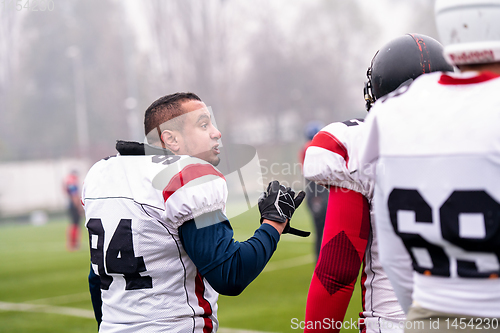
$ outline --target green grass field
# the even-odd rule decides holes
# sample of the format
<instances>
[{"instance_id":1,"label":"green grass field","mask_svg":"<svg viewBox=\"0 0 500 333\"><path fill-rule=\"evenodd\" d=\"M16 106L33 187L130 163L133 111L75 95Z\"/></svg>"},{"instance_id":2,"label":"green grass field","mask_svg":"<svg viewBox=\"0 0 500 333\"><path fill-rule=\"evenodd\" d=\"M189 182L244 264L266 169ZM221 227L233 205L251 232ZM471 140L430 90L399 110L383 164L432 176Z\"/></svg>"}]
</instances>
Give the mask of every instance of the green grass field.
<instances>
[{"instance_id":1,"label":"green grass field","mask_svg":"<svg viewBox=\"0 0 500 333\"><path fill-rule=\"evenodd\" d=\"M97 332L97 327L93 315L87 283L87 277L89 269L89 256L86 231L82 235L82 249L74 252L67 251L65 247L66 220L54 220L43 226L19 225L8 224L0 226L0 332L19 333L27 332L32 333L44 332L56 333ZM304 239L284 234L281 239L277 251L264 271L240 296L234 297L220 296L218 315L222 333L245 331L278 332L297 332L301 330L291 328L291 319L304 320L307 293L314 266L312 237ZM231 220L236 239L243 240L251 236L258 224L258 209L254 209ZM297 211L292 224L296 227L312 231L312 225L306 208L300 207ZM357 286L346 319L357 318L361 305L360 291Z\"/></svg>"}]
</instances>

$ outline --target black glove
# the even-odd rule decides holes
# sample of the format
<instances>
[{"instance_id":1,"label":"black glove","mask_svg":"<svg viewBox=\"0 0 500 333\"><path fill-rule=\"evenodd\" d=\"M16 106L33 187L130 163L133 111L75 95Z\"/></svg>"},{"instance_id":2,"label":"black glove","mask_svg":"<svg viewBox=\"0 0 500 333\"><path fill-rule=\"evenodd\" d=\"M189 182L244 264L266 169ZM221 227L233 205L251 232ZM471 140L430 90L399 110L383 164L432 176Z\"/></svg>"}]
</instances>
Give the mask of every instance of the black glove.
<instances>
[{"instance_id":1,"label":"black glove","mask_svg":"<svg viewBox=\"0 0 500 333\"><path fill-rule=\"evenodd\" d=\"M277 181L273 181L269 183L266 193L264 191L258 200L258 204L261 215L260 223L265 219L281 223L287 223L282 234L288 233L303 237L309 236L310 232L302 231L291 227L289 222L296 209L301 203L305 196L305 192L301 191L296 197L294 192L290 187L286 188Z\"/></svg>"}]
</instances>

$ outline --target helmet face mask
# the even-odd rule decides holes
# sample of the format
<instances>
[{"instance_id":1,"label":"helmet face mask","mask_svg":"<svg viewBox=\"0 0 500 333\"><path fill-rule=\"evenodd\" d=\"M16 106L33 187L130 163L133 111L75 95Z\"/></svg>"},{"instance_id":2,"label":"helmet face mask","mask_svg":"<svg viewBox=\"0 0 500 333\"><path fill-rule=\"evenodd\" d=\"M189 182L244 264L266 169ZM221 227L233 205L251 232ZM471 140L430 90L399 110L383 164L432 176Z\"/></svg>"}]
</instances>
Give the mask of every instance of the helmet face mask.
<instances>
[{"instance_id":1,"label":"helmet face mask","mask_svg":"<svg viewBox=\"0 0 500 333\"><path fill-rule=\"evenodd\" d=\"M366 103L367 112L376 100L382 97L404 85L408 85L416 78L422 74L437 71L453 71L453 67L447 63L443 57L441 44L432 38L427 36L416 34L407 34L391 41L382 47L375 55L367 72L368 82L365 83L364 92L364 96Z\"/></svg>"},{"instance_id":2,"label":"helmet face mask","mask_svg":"<svg viewBox=\"0 0 500 333\"><path fill-rule=\"evenodd\" d=\"M370 66L367 71L366 75L368 79L364 86L364 97L366 104L365 106L366 108L368 112L375 101L375 99L373 95L371 81L371 66Z\"/></svg>"}]
</instances>

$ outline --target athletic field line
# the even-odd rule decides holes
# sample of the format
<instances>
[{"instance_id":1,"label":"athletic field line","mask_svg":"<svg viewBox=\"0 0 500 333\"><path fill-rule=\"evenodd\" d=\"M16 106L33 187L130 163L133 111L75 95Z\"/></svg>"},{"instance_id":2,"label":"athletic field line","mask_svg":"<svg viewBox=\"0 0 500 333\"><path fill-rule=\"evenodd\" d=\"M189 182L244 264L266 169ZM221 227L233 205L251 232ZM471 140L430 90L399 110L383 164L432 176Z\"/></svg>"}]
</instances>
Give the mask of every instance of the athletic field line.
<instances>
[{"instance_id":1,"label":"athletic field line","mask_svg":"<svg viewBox=\"0 0 500 333\"><path fill-rule=\"evenodd\" d=\"M263 272L267 272L301 266L306 264L313 263L315 259L314 255L310 254L308 254L308 255L273 262L269 263L264 269Z\"/></svg>"},{"instance_id":2,"label":"athletic field line","mask_svg":"<svg viewBox=\"0 0 500 333\"><path fill-rule=\"evenodd\" d=\"M59 304L70 303L74 301L79 301L91 298L87 293L79 293L77 294L66 295L34 300L30 302L22 303L14 303L0 302L0 310L9 311L32 312L49 313L94 319L94 312L90 310L41 304L33 304L36 303L54 303ZM313 263L315 259L314 255L309 254L304 256L287 259L269 263L265 268L263 272L267 272L296 267L311 263ZM231 329L227 328L220 328L219 333L267 333L258 331Z\"/></svg>"},{"instance_id":3,"label":"athletic field line","mask_svg":"<svg viewBox=\"0 0 500 333\"><path fill-rule=\"evenodd\" d=\"M21 303L14 303L0 302L0 310L8 311L29 312L50 313L85 318L94 319L94 315L93 311L81 309L65 307L61 307L48 305L35 304ZM217 331L220 333L271 333L269 332L265 332L249 330L243 330L227 328L221 328Z\"/></svg>"},{"instance_id":4,"label":"athletic field line","mask_svg":"<svg viewBox=\"0 0 500 333\"><path fill-rule=\"evenodd\" d=\"M31 312L50 313L57 314L66 315L85 318L94 318L94 312L90 310L81 309L68 307L63 307L48 305L37 304L19 303L12 303L0 302L0 310L10 311L27 312Z\"/></svg>"},{"instance_id":5,"label":"athletic field line","mask_svg":"<svg viewBox=\"0 0 500 333\"><path fill-rule=\"evenodd\" d=\"M87 301L91 302L90 293L88 292L84 292L82 293L72 294L52 297L40 299L32 300L24 302L22 303L34 304L53 305L60 304L64 304L76 302Z\"/></svg>"}]
</instances>

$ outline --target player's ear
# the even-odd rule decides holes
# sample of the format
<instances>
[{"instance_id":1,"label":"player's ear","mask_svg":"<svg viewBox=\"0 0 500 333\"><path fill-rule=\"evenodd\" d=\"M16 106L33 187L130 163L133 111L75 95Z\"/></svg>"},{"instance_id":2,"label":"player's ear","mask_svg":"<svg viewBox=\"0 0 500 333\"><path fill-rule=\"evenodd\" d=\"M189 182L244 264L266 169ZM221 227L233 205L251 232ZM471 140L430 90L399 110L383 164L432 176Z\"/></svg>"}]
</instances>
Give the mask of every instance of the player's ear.
<instances>
[{"instance_id":1,"label":"player's ear","mask_svg":"<svg viewBox=\"0 0 500 333\"><path fill-rule=\"evenodd\" d=\"M178 152L180 148L178 136L178 133L174 131L170 130L164 130L161 134L161 139L163 142L166 148L174 153Z\"/></svg>"}]
</instances>

